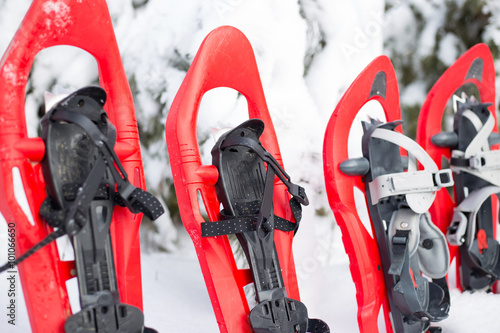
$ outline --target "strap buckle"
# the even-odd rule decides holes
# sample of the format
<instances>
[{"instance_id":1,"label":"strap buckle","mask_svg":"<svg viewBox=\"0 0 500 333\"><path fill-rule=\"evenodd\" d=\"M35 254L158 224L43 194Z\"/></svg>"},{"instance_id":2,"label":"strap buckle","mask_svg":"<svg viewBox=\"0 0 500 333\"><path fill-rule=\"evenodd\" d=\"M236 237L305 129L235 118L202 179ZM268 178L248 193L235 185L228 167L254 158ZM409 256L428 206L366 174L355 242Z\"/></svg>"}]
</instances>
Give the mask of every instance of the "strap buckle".
<instances>
[{"instance_id":1,"label":"strap buckle","mask_svg":"<svg viewBox=\"0 0 500 333\"><path fill-rule=\"evenodd\" d=\"M460 212L459 210L455 209L451 224L450 225L446 234L446 237L450 245L457 246L461 246L465 241L465 235L466 233L468 220L464 213Z\"/></svg>"},{"instance_id":2,"label":"strap buckle","mask_svg":"<svg viewBox=\"0 0 500 333\"><path fill-rule=\"evenodd\" d=\"M495 151L480 152L470 157L469 161L469 165L471 169L478 170L492 169L496 169L500 168L500 151L497 150Z\"/></svg>"},{"instance_id":3,"label":"strap buckle","mask_svg":"<svg viewBox=\"0 0 500 333\"><path fill-rule=\"evenodd\" d=\"M436 184L439 188L448 187L450 187L454 185L454 183L451 169L442 169L434 173L434 180Z\"/></svg>"},{"instance_id":4,"label":"strap buckle","mask_svg":"<svg viewBox=\"0 0 500 333\"><path fill-rule=\"evenodd\" d=\"M298 184L288 183L291 185L288 188L289 192L300 204L308 206L309 202L305 190L302 186L296 185Z\"/></svg>"}]
</instances>

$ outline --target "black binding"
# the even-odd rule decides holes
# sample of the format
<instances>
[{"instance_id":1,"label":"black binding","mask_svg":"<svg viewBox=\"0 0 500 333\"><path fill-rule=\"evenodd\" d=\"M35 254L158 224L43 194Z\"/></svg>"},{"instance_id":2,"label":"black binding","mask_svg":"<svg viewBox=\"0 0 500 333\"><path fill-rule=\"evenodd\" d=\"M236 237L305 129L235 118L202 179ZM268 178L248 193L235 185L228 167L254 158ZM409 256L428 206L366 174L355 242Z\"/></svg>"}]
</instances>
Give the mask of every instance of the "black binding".
<instances>
[{"instance_id":1,"label":"black binding","mask_svg":"<svg viewBox=\"0 0 500 333\"><path fill-rule=\"evenodd\" d=\"M248 260L254 279L258 304L250 311L249 320L253 331L257 333L274 332L294 333L298 332L329 333L329 328L323 321L316 319L309 319L305 305L299 301L288 298L284 284L274 241L274 229L296 232L301 216L301 204L308 205L308 199L303 188L291 182L290 178L273 156L265 150L259 140L264 128L264 123L258 119L250 119L223 135L212 150L213 164L219 169L219 177L216 187L218 197L224 208L221 214L223 221L201 223L203 237L231 234L236 234ZM273 192L275 175L287 186L292 197L290 204L295 220L295 224L273 214Z\"/></svg>"},{"instance_id":2,"label":"black binding","mask_svg":"<svg viewBox=\"0 0 500 333\"><path fill-rule=\"evenodd\" d=\"M65 331L82 333L99 332L122 332L139 333L146 329L149 333L155 330L144 328L144 317L140 309L133 306L121 303L117 285L110 233L110 225L114 205L126 206L133 213L141 212L153 220L159 217L164 211L158 200L147 192L132 185L128 180L127 175L114 151L117 131L109 121L103 108L106 98L105 91L97 87L88 87L79 90L65 98L51 109L42 119L42 137L45 143L46 151L41 164L47 187L48 196L40 208L40 214L50 226L57 229L51 234L16 261L17 264L54 239L66 234L70 235L74 249L82 310L68 318L65 323Z\"/></svg>"}]
</instances>

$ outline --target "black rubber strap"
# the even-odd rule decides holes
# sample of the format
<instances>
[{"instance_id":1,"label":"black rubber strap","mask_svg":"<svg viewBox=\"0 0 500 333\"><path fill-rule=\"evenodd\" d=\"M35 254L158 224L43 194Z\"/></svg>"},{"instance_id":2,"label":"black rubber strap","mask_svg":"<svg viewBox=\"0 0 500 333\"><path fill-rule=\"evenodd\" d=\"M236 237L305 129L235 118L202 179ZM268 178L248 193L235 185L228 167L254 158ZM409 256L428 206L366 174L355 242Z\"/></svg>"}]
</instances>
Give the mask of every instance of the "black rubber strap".
<instances>
[{"instance_id":1,"label":"black rubber strap","mask_svg":"<svg viewBox=\"0 0 500 333\"><path fill-rule=\"evenodd\" d=\"M301 204L297 201L295 197L294 197L290 199L289 203L294 217L295 223L293 223L294 227L294 236L297 232L302 218L302 208ZM287 231L293 231L291 230L286 230L275 226L275 228L280 230ZM290 223L292 223L286 220L284 220Z\"/></svg>"},{"instance_id":2,"label":"black rubber strap","mask_svg":"<svg viewBox=\"0 0 500 333\"><path fill-rule=\"evenodd\" d=\"M302 187L291 182L291 178L271 154L264 149L260 143L247 137L230 137L225 140L221 146L221 148L225 148L237 146L244 146L251 149L265 162L273 169L276 175L287 187L290 193L293 197L297 199L301 204L308 205L309 203L307 196L304 189Z\"/></svg>"},{"instance_id":3,"label":"black rubber strap","mask_svg":"<svg viewBox=\"0 0 500 333\"><path fill-rule=\"evenodd\" d=\"M115 194L115 203L123 206L127 206L133 213L137 213L141 212L152 220L155 220L164 213L164 209L158 200L151 194L143 190L132 185L128 180L127 174L113 149L109 146L107 138L92 121L85 116L77 112L62 109L58 109L53 112L51 119L56 120L60 120L70 122L75 124L82 128L89 136L98 148L111 172L118 188L118 196Z\"/></svg>"},{"instance_id":4,"label":"black rubber strap","mask_svg":"<svg viewBox=\"0 0 500 333\"><path fill-rule=\"evenodd\" d=\"M139 188L135 188L135 189L129 196L127 200L131 202L132 212L137 214L138 212L142 213L150 219L155 220L164 213L164 209L158 200L150 193ZM123 198L118 194L120 193L115 193L115 196L114 200L115 204L122 206L126 206Z\"/></svg>"},{"instance_id":5,"label":"black rubber strap","mask_svg":"<svg viewBox=\"0 0 500 333\"><path fill-rule=\"evenodd\" d=\"M40 208L39 213L46 222L53 228L63 228L66 214L62 209L55 209L52 199L48 196L43 202Z\"/></svg>"},{"instance_id":6,"label":"black rubber strap","mask_svg":"<svg viewBox=\"0 0 500 333\"><path fill-rule=\"evenodd\" d=\"M390 274L395 275L401 275L406 255L407 247L408 240L410 231L408 230L397 230L395 234L392 239L392 250L391 265L389 271Z\"/></svg>"},{"instance_id":7,"label":"black rubber strap","mask_svg":"<svg viewBox=\"0 0 500 333\"><path fill-rule=\"evenodd\" d=\"M107 138L89 118L79 113L62 109L56 109L51 116L51 120L64 121L76 124L88 134L94 144L99 150L100 154L83 184L68 184L64 190L68 196L66 200L74 200L68 211L55 209L51 199L47 198L42 204L40 211L41 215L52 228L59 228L30 249L14 262L10 262L0 267L0 272L4 271L21 262L52 241L66 234L75 235L83 226L86 222L81 211L86 210L93 199L108 199L109 189L101 181L106 168L110 169L119 191L114 196L114 203L127 207L134 213L141 212L152 220L156 219L165 212L158 200L149 193L130 184L125 171L112 147L108 145ZM108 122L109 127L113 125Z\"/></svg>"},{"instance_id":8,"label":"black rubber strap","mask_svg":"<svg viewBox=\"0 0 500 333\"><path fill-rule=\"evenodd\" d=\"M455 157L451 157L450 161L450 165L460 167L470 167L470 160L469 158Z\"/></svg>"},{"instance_id":9,"label":"black rubber strap","mask_svg":"<svg viewBox=\"0 0 500 333\"><path fill-rule=\"evenodd\" d=\"M224 220L211 222L201 222L202 237L209 237L234 234L252 231L256 230L257 215L234 217L225 215L222 211L221 214ZM302 208L295 198L291 198L289 203L291 208L295 223L285 219L279 216L273 215L274 221L274 229L275 229L287 232L294 231L294 235L298 230L302 216Z\"/></svg>"},{"instance_id":10,"label":"black rubber strap","mask_svg":"<svg viewBox=\"0 0 500 333\"><path fill-rule=\"evenodd\" d=\"M226 220L211 222L201 222L202 237L209 237L234 234L258 230L257 229L256 224L257 216L253 216L247 217L230 218ZM298 223L294 223L278 216L274 215L274 228L279 230L288 232L297 230L298 226Z\"/></svg>"},{"instance_id":11,"label":"black rubber strap","mask_svg":"<svg viewBox=\"0 0 500 333\"><path fill-rule=\"evenodd\" d=\"M54 231L41 241L30 249L20 257L14 261L10 261L0 267L0 273L12 268L20 263L32 255L37 251L54 240L66 234L66 232L62 228Z\"/></svg>"},{"instance_id":12,"label":"black rubber strap","mask_svg":"<svg viewBox=\"0 0 500 333\"><path fill-rule=\"evenodd\" d=\"M266 174L266 178L264 188L264 192L261 203L256 223L256 227L258 238L262 239L268 234L274 230L274 215L272 214L273 208L273 194L275 173L273 169L268 167Z\"/></svg>"},{"instance_id":13,"label":"black rubber strap","mask_svg":"<svg viewBox=\"0 0 500 333\"><path fill-rule=\"evenodd\" d=\"M72 123L82 128L89 136L89 137L97 147L102 148L102 143L107 142L107 138L91 120L86 116L77 112L63 109L55 109L52 113L50 119L57 121L63 121L67 122Z\"/></svg>"}]
</instances>

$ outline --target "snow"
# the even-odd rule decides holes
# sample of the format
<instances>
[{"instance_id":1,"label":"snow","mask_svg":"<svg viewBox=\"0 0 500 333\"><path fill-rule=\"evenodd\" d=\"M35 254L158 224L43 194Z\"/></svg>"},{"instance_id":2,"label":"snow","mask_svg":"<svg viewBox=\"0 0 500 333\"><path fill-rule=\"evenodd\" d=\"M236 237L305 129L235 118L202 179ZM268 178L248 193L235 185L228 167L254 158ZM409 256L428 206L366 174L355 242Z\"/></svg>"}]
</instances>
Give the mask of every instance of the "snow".
<instances>
[{"instance_id":1,"label":"snow","mask_svg":"<svg viewBox=\"0 0 500 333\"><path fill-rule=\"evenodd\" d=\"M285 166L293 179L305 187L312 205L305 208L300 230L294 241L294 254L302 301L307 305L310 316L325 320L334 332L357 332L355 289L351 278L339 228L335 224L326 196L322 166L323 137L327 122L335 106L351 82L368 63L383 52L384 41L391 39L400 52L414 52L423 57L432 52L436 32L442 24L443 1L411 0L412 4L419 7L426 23L418 42L421 47L415 49L417 23L410 13L409 6L401 1L391 1L393 8L384 14L384 0L359 0L355 1L305 0L295 1L236 0L188 1L166 0L133 1L109 0L108 4L126 72L132 85L138 120L147 128L153 123L165 123L169 107L202 40L212 29L222 25L233 25L245 33L253 46L267 101L278 137ZM217 332L218 328L192 243L184 230L175 227L168 213L155 223L159 234L147 234L143 247L143 281L146 324L162 332L174 330L181 332ZM97 84L97 67L92 57L85 52L68 46L46 49L38 55L31 76L26 105L30 136L36 136L37 122L36 113L45 91L54 91L55 83L70 90L89 84ZM207 92L202 101L198 119L198 137L206 140L202 147L203 161L209 164L211 148L221 130L237 125L246 118L246 99L226 87ZM482 293L462 294L453 289L450 318L439 324L447 332L462 333L480 329L485 332L500 332L500 319L496 314L500 306L500 296ZM142 147L148 188L157 194L166 192L166 179L171 179L164 136L162 132L159 140ZM0 55L5 51L31 1L25 0L0 0ZM439 48L439 59L448 66L458 56L455 35L444 35ZM422 102L426 93L426 85L416 80L402 92L402 101ZM29 332L27 313L20 312L15 330L0 319L0 332ZM6 223L0 220L0 263L6 262ZM500 44L499 24L493 20L486 33ZM6 279L0 276L0 306L5 301ZM49 1L45 8L50 11L64 7L60 1ZM490 3L487 9L500 15L500 6ZM170 252L162 253L156 251L159 244ZM51 23L65 25L59 19ZM58 10L53 14L69 15Z\"/></svg>"},{"instance_id":2,"label":"snow","mask_svg":"<svg viewBox=\"0 0 500 333\"><path fill-rule=\"evenodd\" d=\"M448 33L443 38L439 46L438 56L441 61L447 66L452 65L455 60L461 55L457 53L457 48L460 44L460 41L454 34Z\"/></svg>"}]
</instances>

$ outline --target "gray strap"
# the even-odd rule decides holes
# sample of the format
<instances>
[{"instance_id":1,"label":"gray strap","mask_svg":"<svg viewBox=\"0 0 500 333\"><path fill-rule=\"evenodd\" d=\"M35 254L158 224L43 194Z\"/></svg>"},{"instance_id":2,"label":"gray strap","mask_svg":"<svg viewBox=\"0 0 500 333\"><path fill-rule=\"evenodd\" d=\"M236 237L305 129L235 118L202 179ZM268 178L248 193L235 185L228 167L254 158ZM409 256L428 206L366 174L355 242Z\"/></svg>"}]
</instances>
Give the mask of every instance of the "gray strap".
<instances>
[{"instance_id":1,"label":"gray strap","mask_svg":"<svg viewBox=\"0 0 500 333\"><path fill-rule=\"evenodd\" d=\"M384 140L390 142L407 150L409 157L409 163L408 172L404 172L381 175L368 184L369 186L373 205L377 204L380 199L391 196L400 195L405 195L407 203L414 212L421 214L427 211L433 203L435 196L435 192L441 188L454 185L450 169L439 170L436 164L423 148L414 141L402 134L391 130L378 128L373 132L372 137ZM424 170L417 171L417 160L422 164Z\"/></svg>"},{"instance_id":2,"label":"gray strap","mask_svg":"<svg viewBox=\"0 0 500 333\"><path fill-rule=\"evenodd\" d=\"M419 261L420 270L427 276L433 279L439 279L445 277L449 269L450 255L445 236L432 222L429 213L421 214L419 226L420 234L419 244L417 252Z\"/></svg>"},{"instance_id":3,"label":"gray strap","mask_svg":"<svg viewBox=\"0 0 500 333\"><path fill-rule=\"evenodd\" d=\"M466 236L470 245L473 241L476 233L476 223L475 223L479 210L484 202L490 197L495 194L500 193L500 187L496 186L488 186L474 191L466 198L461 202L459 206L455 207L454 212L453 220L447 234L447 238L451 245L461 246L465 241Z\"/></svg>"},{"instance_id":4,"label":"gray strap","mask_svg":"<svg viewBox=\"0 0 500 333\"><path fill-rule=\"evenodd\" d=\"M407 239L406 243L409 259L417 253L419 261L419 267L422 272L430 278L437 279L444 277L447 273L449 268L450 255L444 234L433 224L428 213L422 214L417 214L408 208L401 208L393 213L388 229L388 235L391 240L391 248L393 255L391 259L391 267L389 273L399 275L403 266L403 254L393 247L398 243L393 239L400 233L404 231Z\"/></svg>"}]
</instances>

